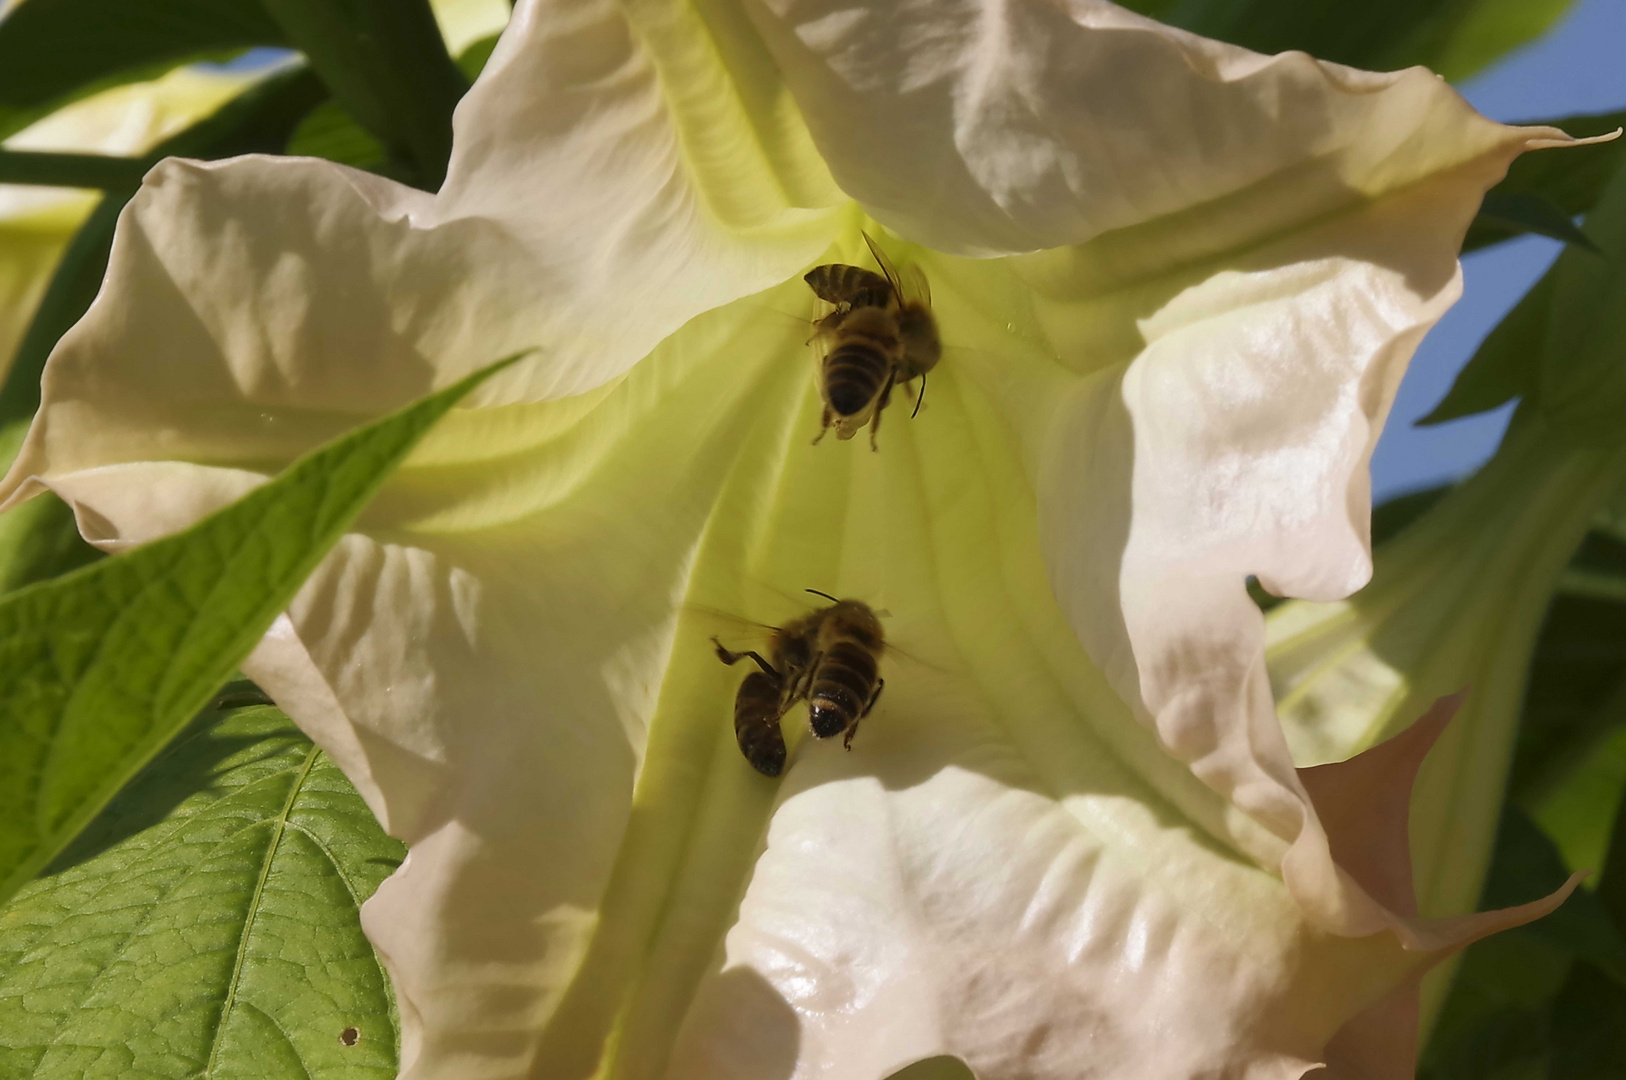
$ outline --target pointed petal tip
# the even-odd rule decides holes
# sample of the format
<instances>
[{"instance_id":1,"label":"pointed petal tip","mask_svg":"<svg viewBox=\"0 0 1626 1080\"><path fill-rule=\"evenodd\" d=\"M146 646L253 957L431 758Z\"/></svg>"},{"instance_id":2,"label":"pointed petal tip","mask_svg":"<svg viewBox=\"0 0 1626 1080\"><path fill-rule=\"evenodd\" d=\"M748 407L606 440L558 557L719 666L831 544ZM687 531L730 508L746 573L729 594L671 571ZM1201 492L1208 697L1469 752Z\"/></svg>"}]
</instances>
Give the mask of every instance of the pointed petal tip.
<instances>
[{"instance_id":1,"label":"pointed petal tip","mask_svg":"<svg viewBox=\"0 0 1626 1080\"><path fill-rule=\"evenodd\" d=\"M1414 918L1417 913L1413 889L1408 831L1411 791L1420 764L1467 697L1468 689L1438 699L1423 716L1404 731L1345 761L1300 769L1299 776L1326 833L1335 860L1373 899L1403 918Z\"/></svg>"},{"instance_id":2,"label":"pointed petal tip","mask_svg":"<svg viewBox=\"0 0 1626 1080\"><path fill-rule=\"evenodd\" d=\"M1532 127L1520 129L1531 133L1525 144L1525 149L1530 150L1586 146L1610 142L1620 138L1626 129L1617 128L1613 131L1587 137L1573 137L1557 128L1549 127Z\"/></svg>"}]
</instances>

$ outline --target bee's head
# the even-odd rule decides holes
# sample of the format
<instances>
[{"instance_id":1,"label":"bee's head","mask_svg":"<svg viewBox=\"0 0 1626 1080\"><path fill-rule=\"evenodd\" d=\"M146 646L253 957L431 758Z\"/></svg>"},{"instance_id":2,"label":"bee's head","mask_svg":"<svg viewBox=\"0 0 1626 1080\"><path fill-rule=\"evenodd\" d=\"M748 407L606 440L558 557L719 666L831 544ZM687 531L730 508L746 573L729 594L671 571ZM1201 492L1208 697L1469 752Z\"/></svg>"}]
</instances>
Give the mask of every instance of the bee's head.
<instances>
[{"instance_id":1,"label":"bee's head","mask_svg":"<svg viewBox=\"0 0 1626 1080\"><path fill-rule=\"evenodd\" d=\"M866 642L872 648L878 648L884 640L884 632L878 617L870 606L862 601L851 599L837 600L828 615L837 619L853 634Z\"/></svg>"},{"instance_id":2,"label":"bee's head","mask_svg":"<svg viewBox=\"0 0 1626 1080\"><path fill-rule=\"evenodd\" d=\"M941 357L942 347L935 319L928 307L917 303L904 306L896 316L898 334L904 355L916 375L932 369Z\"/></svg>"}]
</instances>

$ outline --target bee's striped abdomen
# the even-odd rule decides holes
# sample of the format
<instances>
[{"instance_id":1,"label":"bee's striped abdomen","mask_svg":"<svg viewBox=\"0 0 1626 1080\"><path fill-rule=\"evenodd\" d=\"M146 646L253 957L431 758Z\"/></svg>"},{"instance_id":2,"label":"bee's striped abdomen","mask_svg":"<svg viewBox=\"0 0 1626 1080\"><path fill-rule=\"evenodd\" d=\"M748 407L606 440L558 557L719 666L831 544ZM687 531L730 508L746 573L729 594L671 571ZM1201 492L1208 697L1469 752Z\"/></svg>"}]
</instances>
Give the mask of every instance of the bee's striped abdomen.
<instances>
[{"instance_id":1,"label":"bee's striped abdomen","mask_svg":"<svg viewBox=\"0 0 1626 1080\"><path fill-rule=\"evenodd\" d=\"M852 338L841 343L825 357L823 373L824 389L831 408L840 416L852 416L863 412L881 392L890 369L886 353L868 338Z\"/></svg>"},{"instance_id":2,"label":"bee's striped abdomen","mask_svg":"<svg viewBox=\"0 0 1626 1080\"><path fill-rule=\"evenodd\" d=\"M782 772L786 758L786 745L778 722L782 712L782 681L762 671L753 671L746 676L738 689L734 709L734 723L737 741L743 755L756 770L770 777L777 777Z\"/></svg>"},{"instance_id":3,"label":"bee's striped abdomen","mask_svg":"<svg viewBox=\"0 0 1626 1080\"><path fill-rule=\"evenodd\" d=\"M816 267L805 275L804 279L817 296L829 303L837 305L886 307L893 293L892 287L885 277L863 268L844 264L827 264Z\"/></svg>"},{"instance_id":4,"label":"bee's striped abdomen","mask_svg":"<svg viewBox=\"0 0 1626 1080\"><path fill-rule=\"evenodd\" d=\"M809 695L810 723L814 736L827 739L855 725L874 697L879 674L875 653L854 641L839 641L826 651L813 675Z\"/></svg>"}]
</instances>

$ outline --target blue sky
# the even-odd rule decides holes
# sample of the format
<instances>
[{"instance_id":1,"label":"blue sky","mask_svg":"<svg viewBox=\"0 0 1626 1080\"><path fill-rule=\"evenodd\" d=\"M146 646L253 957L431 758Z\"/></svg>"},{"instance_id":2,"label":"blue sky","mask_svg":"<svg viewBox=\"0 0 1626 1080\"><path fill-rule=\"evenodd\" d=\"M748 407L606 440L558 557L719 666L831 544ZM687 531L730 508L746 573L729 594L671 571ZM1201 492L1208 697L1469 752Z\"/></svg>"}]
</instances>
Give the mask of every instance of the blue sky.
<instances>
[{"instance_id":1,"label":"blue sky","mask_svg":"<svg viewBox=\"0 0 1626 1080\"><path fill-rule=\"evenodd\" d=\"M1511 413L1511 407L1431 428L1414 428L1414 421L1432 410L1484 337L1546 269L1559 251L1558 243L1542 238L1525 238L1465 257L1465 296L1424 341L1402 385L1372 463L1375 497L1379 501L1403 492L1456 479L1478 466L1494 452ZM1459 87L1478 110L1497 120L1514 121L1626 109L1626 0L1580 0L1556 30Z\"/></svg>"}]
</instances>

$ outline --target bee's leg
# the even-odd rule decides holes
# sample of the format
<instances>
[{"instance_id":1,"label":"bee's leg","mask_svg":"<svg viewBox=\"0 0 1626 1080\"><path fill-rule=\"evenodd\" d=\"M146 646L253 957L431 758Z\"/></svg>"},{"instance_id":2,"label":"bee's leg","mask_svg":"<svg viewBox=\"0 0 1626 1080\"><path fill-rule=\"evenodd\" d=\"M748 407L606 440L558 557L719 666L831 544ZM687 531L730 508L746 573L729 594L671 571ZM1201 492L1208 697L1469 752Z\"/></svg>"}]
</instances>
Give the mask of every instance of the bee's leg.
<instances>
[{"instance_id":1,"label":"bee's leg","mask_svg":"<svg viewBox=\"0 0 1626 1080\"><path fill-rule=\"evenodd\" d=\"M824 653L819 653L812 657L810 661L799 674L795 682L787 686L788 700L793 701L810 695L814 678L824 659Z\"/></svg>"},{"instance_id":2,"label":"bee's leg","mask_svg":"<svg viewBox=\"0 0 1626 1080\"><path fill-rule=\"evenodd\" d=\"M878 701L884 688L885 683L884 679L877 679L876 687L869 700L860 715L860 719L869 715L875 705Z\"/></svg>"},{"instance_id":3,"label":"bee's leg","mask_svg":"<svg viewBox=\"0 0 1626 1080\"><path fill-rule=\"evenodd\" d=\"M720 660L730 666L745 658L749 658L755 662L763 672L776 679L781 679L780 675L766 660L753 650L746 650L738 652L733 652L725 648L715 636L712 638L716 653Z\"/></svg>"},{"instance_id":4,"label":"bee's leg","mask_svg":"<svg viewBox=\"0 0 1626 1080\"><path fill-rule=\"evenodd\" d=\"M817 445L827 433L832 423L833 416L830 408L827 404L823 409L820 432L813 441L813 445Z\"/></svg>"},{"instance_id":5,"label":"bee's leg","mask_svg":"<svg viewBox=\"0 0 1626 1080\"><path fill-rule=\"evenodd\" d=\"M923 370L920 375L920 386L917 394L912 390L915 400L914 410L910 413L913 420L918 414L923 403L926 380L926 374Z\"/></svg>"},{"instance_id":6,"label":"bee's leg","mask_svg":"<svg viewBox=\"0 0 1626 1080\"><path fill-rule=\"evenodd\" d=\"M895 369L888 372L888 378L874 407L870 424L870 439L872 452L878 450L876 438L883 413L888 403L896 375Z\"/></svg>"},{"instance_id":7,"label":"bee's leg","mask_svg":"<svg viewBox=\"0 0 1626 1080\"><path fill-rule=\"evenodd\" d=\"M852 739L855 735L861 720L867 717L879 699L885 684L884 679L878 679L876 687L862 712L846 730L843 744L845 749L850 751Z\"/></svg>"}]
</instances>

